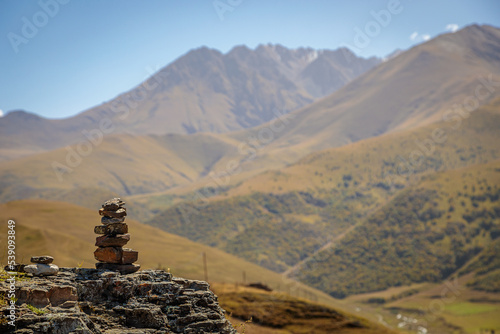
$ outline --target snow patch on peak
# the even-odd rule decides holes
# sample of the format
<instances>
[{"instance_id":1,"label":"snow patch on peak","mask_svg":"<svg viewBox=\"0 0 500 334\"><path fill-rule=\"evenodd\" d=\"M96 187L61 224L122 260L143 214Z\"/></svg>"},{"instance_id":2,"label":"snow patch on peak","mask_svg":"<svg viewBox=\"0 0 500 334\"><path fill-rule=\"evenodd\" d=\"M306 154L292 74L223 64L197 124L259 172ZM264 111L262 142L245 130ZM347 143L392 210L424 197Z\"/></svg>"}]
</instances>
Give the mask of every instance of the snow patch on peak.
<instances>
[{"instance_id":1,"label":"snow patch on peak","mask_svg":"<svg viewBox=\"0 0 500 334\"><path fill-rule=\"evenodd\" d=\"M320 53L316 50L311 51L313 52L308 53L307 58L308 63L310 63L317 59L319 54Z\"/></svg>"}]
</instances>

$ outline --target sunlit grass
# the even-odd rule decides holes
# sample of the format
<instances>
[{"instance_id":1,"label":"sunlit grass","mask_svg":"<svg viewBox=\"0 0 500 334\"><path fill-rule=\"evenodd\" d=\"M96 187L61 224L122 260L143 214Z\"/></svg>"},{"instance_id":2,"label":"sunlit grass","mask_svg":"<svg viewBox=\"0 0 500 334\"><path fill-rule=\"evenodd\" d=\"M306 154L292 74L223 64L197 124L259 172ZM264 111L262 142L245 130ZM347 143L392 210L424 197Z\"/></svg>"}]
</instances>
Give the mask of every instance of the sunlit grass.
<instances>
[{"instance_id":1,"label":"sunlit grass","mask_svg":"<svg viewBox=\"0 0 500 334\"><path fill-rule=\"evenodd\" d=\"M473 303L467 302L456 303L450 304L445 306L445 310L452 313L456 315L471 315L490 312L496 311L500 311L500 305L484 304Z\"/></svg>"}]
</instances>

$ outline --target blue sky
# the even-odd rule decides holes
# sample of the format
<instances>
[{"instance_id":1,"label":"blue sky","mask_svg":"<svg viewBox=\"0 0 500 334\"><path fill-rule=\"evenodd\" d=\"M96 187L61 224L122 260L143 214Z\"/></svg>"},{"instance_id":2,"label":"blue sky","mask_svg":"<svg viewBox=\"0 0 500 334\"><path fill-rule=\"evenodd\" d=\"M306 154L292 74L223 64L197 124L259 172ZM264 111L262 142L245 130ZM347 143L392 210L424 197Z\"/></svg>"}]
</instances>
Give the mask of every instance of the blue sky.
<instances>
[{"instance_id":1,"label":"blue sky","mask_svg":"<svg viewBox=\"0 0 500 334\"><path fill-rule=\"evenodd\" d=\"M351 46L359 56L385 56L397 48L406 48L442 33L474 23L487 24L500 27L500 1L443 1L391 0L387 1L281 0L105 0L101 1L67 0L0 0L0 109L3 113L16 109L22 109L50 118L68 117L106 101L135 86L154 72L192 49L203 45L226 52L236 45L244 44L252 48L263 43L278 43L288 47L308 46L320 49L334 49L340 46ZM383 17L383 24L377 23L373 13L390 12L391 18ZM371 33L367 42L355 37L358 31Z\"/></svg>"}]
</instances>

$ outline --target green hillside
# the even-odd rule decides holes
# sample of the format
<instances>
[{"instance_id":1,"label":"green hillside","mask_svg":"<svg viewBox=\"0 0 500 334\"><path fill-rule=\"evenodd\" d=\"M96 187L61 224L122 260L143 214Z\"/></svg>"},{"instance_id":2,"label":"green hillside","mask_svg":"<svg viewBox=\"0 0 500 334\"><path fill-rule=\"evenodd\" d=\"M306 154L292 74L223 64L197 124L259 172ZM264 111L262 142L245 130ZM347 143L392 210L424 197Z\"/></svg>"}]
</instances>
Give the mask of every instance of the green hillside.
<instances>
[{"instance_id":1,"label":"green hillside","mask_svg":"<svg viewBox=\"0 0 500 334\"><path fill-rule=\"evenodd\" d=\"M351 294L382 290L392 286L408 285L415 282L437 282L448 277L464 265L490 243L500 237L500 160L489 164L431 175L417 185L405 190L389 203L368 218L365 223L355 229L343 239L336 246L320 252L295 271L296 277L337 297L342 298ZM479 262L470 269L489 270Z\"/></svg>"},{"instance_id":2,"label":"green hillside","mask_svg":"<svg viewBox=\"0 0 500 334\"><path fill-rule=\"evenodd\" d=\"M294 298L282 293L270 292L246 287L229 290L227 285L216 285L212 287L217 294L221 305L230 316L231 321L236 327L240 333L257 334L279 334L291 334L308 333L325 334L334 332L340 334L346 334L397 333L379 324L372 323L357 316L347 315L336 310L319 304L309 302L303 299Z\"/></svg>"},{"instance_id":3,"label":"green hillside","mask_svg":"<svg viewBox=\"0 0 500 334\"><path fill-rule=\"evenodd\" d=\"M491 222L483 220L482 223L490 232L491 237L495 239L495 240L485 247L483 251L478 256L478 258L469 265L465 267L461 274L473 271L476 275L467 283L472 289L489 292L500 292L500 231L500 226L494 222L496 221ZM496 207L495 209L497 216L500 215L500 208Z\"/></svg>"},{"instance_id":4,"label":"green hillside","mask_svg":"<svg viewBox=\"0 0 500 334\"><path fill-rule=\"evenodd\" d=\"M16 262L28 264L31 256L48 254L54 257L54 264L63 267L73 267L80 266L90 268L95 267L94 246L96 236L93 232L93 227L100 224L100 217L97 210L92 210L68 203L42 200L23 200L0 204L0 220L6 222L10 219L15 220L16 242ZM260 281L273 287L280 286L284 288L288 286L303 294L307 292L311 297L329 305L339 306L334 299L323 293L286 278L281 275L214 248L203 245L127 218L131 240L126 246L139 251L139 263L142 269L159 268L170 268L173 275L194 279L204 279L203 252L207 255L209 282L223 282L234 284L242 281L242 273L246 271L246 278L248 282ZM2 269L7 263L7 248L0 249L0 264ZM0 245L6 245L7 233L0 233Z\"/></svg>"},{"instance_id":5,"label":"green hillside","mask_svg":"<svg viewBox=\"0 0 500 334\"><path fill-rule=\"evenodd\" d=\"M323 247L330 247L356 226L362 224L375 211L410 187L420 184L423 178L440 171L451 170L488 162L500 158L500 148L497 143L500 138L500 114L497 110L500 105L500 99L464 120L458 130L450 130L450 124L442 122L409 132L400 132L313 154L286 168L276 171L265 172L240 183L235 187L207 192L205 188L191 194L194 199L198 193L198 201L186 200L173 206L154 217L148 223L168 231L224 250L276 271L293 271L294 267ZM446 133L446 140L426 146L431 152L416 163L410 165L412 154L420 148L419 144L430 138L437 128ZM425 192L418 196L425 200L435 195ZM199 200L200 194L207 198L203 201Z\"/></svg>"}]
</instances>

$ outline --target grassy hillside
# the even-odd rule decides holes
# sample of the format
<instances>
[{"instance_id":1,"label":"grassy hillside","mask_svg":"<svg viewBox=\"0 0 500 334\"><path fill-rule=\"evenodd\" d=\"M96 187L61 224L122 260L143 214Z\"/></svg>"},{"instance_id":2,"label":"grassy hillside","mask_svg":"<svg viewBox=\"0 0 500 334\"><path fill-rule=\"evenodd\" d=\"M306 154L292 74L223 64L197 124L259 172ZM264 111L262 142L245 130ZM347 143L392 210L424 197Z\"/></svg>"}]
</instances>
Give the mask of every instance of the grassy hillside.
<instances>
[{"instance_id":1,"label":"grassy hillside","mask_svg":"<svg viewBox=\"0 0 500 334\"><path fill-rule=\"evenodd\" d=\"M467 274L457 279L453 278L443 283L429 283L415 284L393 288L381 291L347 297L345 301L369 313L383 315L380 319L389 325L397 327L414 333L420 327L426 328L429 333L441 333L466 334L491 333L500 329L500 319L498 315L500 308L500 294L474 290L466 285L473 274Z\"/></svg>"},{"instance_id":2,"label":"grassy hillside","mask_svg":"<svg viewBox=\"0 0 500 334\"><path fill-rule=\"evenodd\" d=\"M93 257L95 239L97 235L93 234L93 226L101 224L97 210L91 210L67 203L42 200L23 200L0 204L0 220L6 223L0 236L0 245L6 245L7 219L14 219L16 223L16 261L28 264L31 256L45 254L54 256L54 263L60 266L74 267L80 266L93 268L96 261ZM209 282L237 283L242 281L242 273L245 272L247 282L261 281L273 287L289 288L298 293L305 293L322 303L339 306L334 299L323 293L239 258L216 249L193 242L189 240L140 223L131 219L126 219L131 239L127 246L139 251L139 263L143 269L150 268L170 268L173 275L194 279L204 279L202 255L204 251L207 257ZM5 265L6 259L6 246L0 250L0 264Z\"/></svg>"},{"instance_id":3,"label":"grassy hillside","mask_svg":"<svg viewBox=\"0 0 500 334\"><path fill-rule=\"evenodd\" d=\"M175 205L173 200L168 205L173 206L151 219L148 223L166 230L227 251L274 270L283 271L291 268L323 247L329 247L351 229L406 188L419 183L422 177L438 172L484 163L500 158L500 147L496 144L500 138L500 115L498 111L500 99L482 108L463 121L459 129L454 130L445 122L435 124L408 132L401 132L363 141L343 147L314 153L294 164L278 171L269 171L251 178L230 189L200 190L197 198L194 192L191 201L186 194L187 200ZM440 143L434 142L422 149L419 143L429 141L436 129L441 129L446 135L446 139ZM413 152L421 152L415 164ZM205 201L200 200L199 194L207 196ZM429 154L424 154L421 150L430 150Z\"/></svg>"},{"instance_id":4,"label":"grassy hillside","mask_svg":"<svg viewBox=\"0 0 500 334\"><path fill-rule=\"evenodd\" d=\"M472 289L489 292L495 292L500 293L500 234L500 226L494 222L483 220L483 226L490 230L490 234L496 239L486 246L476 259L464 268L459 274L462 274L470 272L474 272L475 276L470 280L467 283ZM498 206L495 211L500 211Z\"/></svg>"},{"instance_id":5,"label":"grassy hillside","mask_svg":"<svg viewBox=\"0 0 500 334\"><path fill-rule=\"evenodd\" d=\"M258 304L245 304L240 297L234 299L226 293L236 293L239 297L238 291L257 291L256 297L262 294L261 290L250 289L241 287L244 272L246 282L261 282L277 290L288 293L268 294L268 302L285 311L290 302L304 311L311 305L325 312L322 324L334 324L353 334L375 333L380 328L372 323L341 311L345 306L327 295L316 290L216 249L202 245L127 218L131 240L127 246L139 251L139 263L142 269L153 268L169 268L174 275L194 279L204 279L202 260L202 252L207 255L209 281L216 292L225 294L221 299L221 305L226 308L244 306L246 314L231 311L233 315L248 321L247 315L252 316L253 312L262 312ZM54 256L54 263L61 267L66 266L94 267L93 251L96 236L93 232L93 226L101 223L97 210L91 210L67 203L42 200L22 200L0 204L0 220L7 222L9 218L15 220L16 242L16 261L22 263L28 264L31 256L45 254ZM260 329L265 328L270 333L296 333L298 329L305 331L312 322L306 318L296 322L295 317L285 312L281 319L282 325L279 332L275 325L271 328L258 326L254 323L248 325L247 333L264 333ZM0 253L0 263L3 269L6 259L6 247ZM305 299L298 300L291 295L300 295L321 304L311 304ZM0 244L5 246L7 233L0 233ZM233 319L235 324L243 321ZM252 332L249 328L259 329ZM354 327L349 324L359 324Z\"/></svg>"},{"instance_id":6,"label":"grassy hillside","mask_svg":"<svg viewBox=\"0 0 500 334\"><path fill-rule=\"evenodd\" d=\"M500 237L500 160L492 163L430 175L422 180L419 184L406 189L385 206L367 218L366 222L352 231L335 246L318 253L294 272L297 278L333 295L341 298L354 293L382 290L391 286L407 285L414 282L437 282L446 278L463 266L484 248ZM480 256L476 269L488 273L495 268L483 267L485 261ZM499 254L492 255L489 250L489 260L495 259ZM497 265L498 258L491 265Z\"/></svg>"},{"instance_id":7,"label":"grassy hillside","mask_svg":"<svg viewBox=\"0 0 500 334\"><path fill-rule=\"evenodd\" d=\"M115 192L125 195L138 194L163 190L176 186L190 183L206 174L224 153L234 148L230 141L221 136L217 137L209 134L199 134L191 136L172 135L162 136L138 136L126 135L106 137L99 145L94 145L88 150L75 144L68 149L64 148L0 164L0 201L4 202L17 199L34 198L56 199L63 192L73 192L83 203L93 197L81 189L96 188L104 192ZM77 152L89 152L83 154Z\"/></svg>"},{"instance_id":8,"label":"grassy hillside","mask_svg":"<svg viewBox=\"0 0 500 334\"><path fill-rule=\"evenodd\" d=\"M270 292L244 287L233 288L226 285L215 285L211 287L218 296L220 304L228 313L232 322L240 333L252 334L257 333L282 334L315 333L319 334L326 333L360 334L379 333L396 333L391 330L380 325L375 324L356 316L349 315L326 306L309 302L305 300L292 297L282 293ZM250 319L252 322L244 322Z\"/></svg>"}]
</instances>

